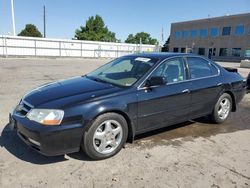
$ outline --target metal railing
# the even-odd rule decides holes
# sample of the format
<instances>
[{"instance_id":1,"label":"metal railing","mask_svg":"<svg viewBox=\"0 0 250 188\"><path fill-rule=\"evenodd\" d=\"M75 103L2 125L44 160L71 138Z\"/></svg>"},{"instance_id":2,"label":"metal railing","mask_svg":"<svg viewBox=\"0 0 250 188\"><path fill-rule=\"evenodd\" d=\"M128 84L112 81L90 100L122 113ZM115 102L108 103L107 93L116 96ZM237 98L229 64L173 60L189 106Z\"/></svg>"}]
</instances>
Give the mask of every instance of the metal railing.
<instances>
[{"instance_id":1,"label":"metal railing","mask_svg":"<svg viewBox=\"0 0 250 188\"><path fill-rule=\"evenodd\" d=\"M123 55L134 53L145 52L153 52L158 51L158 46L152 45L131 44L123 43L111 43L107 42L87 41L75 40L53 39L42 38L26 37L12 36L4 35L0 35L0 56L4 57L19 56L47 57L86 57L103 58L101 57L110 58L114 58L119 57Z\"/></svg>"}]
</instances>

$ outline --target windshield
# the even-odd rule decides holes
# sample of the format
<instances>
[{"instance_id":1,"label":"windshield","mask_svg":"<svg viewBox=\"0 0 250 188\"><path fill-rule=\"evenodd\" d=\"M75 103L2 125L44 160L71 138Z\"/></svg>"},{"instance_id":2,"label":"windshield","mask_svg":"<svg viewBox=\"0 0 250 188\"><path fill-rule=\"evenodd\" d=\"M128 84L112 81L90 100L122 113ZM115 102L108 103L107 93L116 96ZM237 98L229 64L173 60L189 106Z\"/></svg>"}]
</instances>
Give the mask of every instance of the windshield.
<instances>
[{"instance_id":1,"label":"windshield","mask_svg":"<svg viewBox=\"0 0 250 188\"><path fill-rule=\"evenodd\" d=\"M159 59L154 58L150 58L142 57L136 56L138 57L125 57L119 58L107 64L88 74L87 77L94 80L99 81L105 82L116 85L128 87L131 86L138 81L141 77L145 75L149 70L158 60Z\"/></svg>"}]
</instances>

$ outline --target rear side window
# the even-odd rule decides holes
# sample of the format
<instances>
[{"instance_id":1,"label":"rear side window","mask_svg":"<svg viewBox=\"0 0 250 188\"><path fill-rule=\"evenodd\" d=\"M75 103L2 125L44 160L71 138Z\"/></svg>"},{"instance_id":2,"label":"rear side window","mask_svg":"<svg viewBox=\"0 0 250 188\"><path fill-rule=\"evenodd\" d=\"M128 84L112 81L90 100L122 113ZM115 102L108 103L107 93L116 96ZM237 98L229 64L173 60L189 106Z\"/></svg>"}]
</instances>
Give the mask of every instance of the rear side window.
<instances>
[{"instance_id":1,"label":"rear side window","mask_svg":"<svg viewBox=\"0 0 250 188\"><path fill-rule=\"evenodd\" d=\"M218 71L216 67L211 67L214 66L209 63L209 62L202 58L196 57L189 57L187 58L190 75L190 78L193 79L206 77L219 74L218 73Z\"/></svg>"}]
</instances>

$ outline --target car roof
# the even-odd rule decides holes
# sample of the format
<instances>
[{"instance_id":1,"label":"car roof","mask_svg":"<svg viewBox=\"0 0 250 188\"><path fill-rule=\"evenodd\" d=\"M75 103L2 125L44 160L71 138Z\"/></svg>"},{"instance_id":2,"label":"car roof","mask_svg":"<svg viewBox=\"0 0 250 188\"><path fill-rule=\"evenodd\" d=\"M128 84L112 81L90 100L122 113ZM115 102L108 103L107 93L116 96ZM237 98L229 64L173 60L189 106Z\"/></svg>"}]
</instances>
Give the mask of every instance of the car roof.
<instances>
[{"instance_id":1,"label":"car roof","mask_svg":"<svg viewBox=\"0 0 250 188\"><path fill-rule=\"evenodd\" d=\"M126 55L125 57L141 57L150 58L154 58L158 59L158 63L163 61L164 60L168 58L175 57L198 57L202 58L211 63L216 65L217 67L221 67L221 66L212 60L207 58L204 56L199 55L191 53L185 53L169 52L160 52L154 53L156 52L151 52L147 53L146 52L142 53L139 53Z\"/></svg>"},{"instance_id":2,"label":"car roof","mask_svg":"<svg viewBox=\"0 0 250 188\"><path fill-rule=\"evenodd\" d=\"M172 57L187 56L191 56L195 54L182 53L166 52L160 52L158 53L140 53L128 55L128 56L137 57L142 57L153 58L164 59Z\"/></svg>"}]
</instances>

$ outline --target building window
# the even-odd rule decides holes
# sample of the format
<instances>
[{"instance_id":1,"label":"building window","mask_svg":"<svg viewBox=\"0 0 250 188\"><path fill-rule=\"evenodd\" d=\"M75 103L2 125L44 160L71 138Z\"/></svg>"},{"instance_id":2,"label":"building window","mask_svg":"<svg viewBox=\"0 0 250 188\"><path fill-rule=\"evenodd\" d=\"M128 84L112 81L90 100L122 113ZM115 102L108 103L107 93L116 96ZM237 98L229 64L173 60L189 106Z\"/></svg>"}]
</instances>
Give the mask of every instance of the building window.
<instances>
[{"instance_id":1,"label":"building window","mask_svg":"<svg viewBox=\"0 0 250 188\"><path fill-rule=\"evenodd\" d=\"M232 48L232 56L236 57L240 57L241 55L241 48Z\"/></svg>"},{"instance_id":2,"label":"building window","mask_svg":"<svg viewBox=\"0 0 250 188\"><path fill-rule=\"evenodd\" d=\"M193 49L191 48L187 48L186 51L188 53L193 53Z\"/></svg>"},{"instance_id":3,"label":"building window","mask_svg":"<svg viewBox=\"0 0 250 188\"><path fill-rule=\"evenodd\" d=\"M250 58L250 49L246 49L245 52L245 56L246 58Z\"/></svg>"},{"instance_id":4,"label":"building window","mask_svg":"<svg viewBox=\"0 0 250 188\"><path fill-rule=\"evenodd\" d=\"M213 48L213 54L211 55L216 56L216 48Z\"/></svg>"},{"instance_id":5,"label":"building window","mask_svg":"<svg viewBox=\"0 0 250 188\"><path fill-rule=\"evenodd\" d=\"M200 32L200 37L202 38L206 38L208 35L208 30L206 29L201 29Z\"/></svg>"},{"instance_id":6,"label":"building window","mask_svg":"<svg viewBox=\"0 0 250 188\"><path fill-rule=\"evenodd\" d=\"M219 29L217 27L213 27L213 29L212 27L210 32L212 33L210 33L212 37L217 37L219 34Z\"/></svg>"},{"instance_id":7,"label":"building window","mask_svg":"<svg viewBox=\"0 0 250 188\"><path fill-rule=\"evenodd\" d=\"M191 36L192 38L196 38L197 36L197 30L192 30L191 32Z\"/></svg>"},{"instance_id":8,"label":"building window","mask_svg":"<svg viewBox=\"0 0 250 188\"><path fill-rule=\"evenodd\" d=\"M186 53L186 48L181 48L181 53Z\"/></svg>"},{"instance_id":9,"label":"building window","mask_svg":"<svg viewBox=\"0 0 250 188\"><path fill-rule=\"evenodd\" d=\"M222 34L222 36L226 36L230 35L231 31L231 27L223 27Z\"/></svg>"},{"instance_id":10,"label":"building window","mask_svg":"<svg viewBox=\"0 0 250 188\"><path fill-rule=\"evenodd\" d=\"M189 37L189 31L182 31L182 36L184 39L188 39Z\"/></svg>"},{"instance_id":11,"label":"building window","mask_svg":"<svg viewBox=\"0 0 250 188\"><path fill-rule=\"evenodd\" d=\"M179 50L179 48L175 48L177 47L173 48L173 52L178 52Z\"/></svg>"},{"instance_id":12,"label":"building window","mask_svg":"<svg viewBox=\"0 0 250 188\"><path fill-rule=\"evenodd\" d=\"M201 55L205 55L205 48L199 48L198 50L198 54Z\"/></svg>"},{"instance_id":13,"label":"building window","mask_svg":"<svg viewBox=\"0 0 250 188\"><path fill-rule=\"evenodd\" d=\"M226 48L220 48L219 56L228 56L228 49Z\"/></svg>"},{"instance_id":14,"label":"building window","mask_svg":"<svg viewBox=\"0 0 250 188\"><path fill-rule=\"evenodd\" d=\"M235 34L236 36L240 36L244 34L244 25L238 25L240 26L236 26L235 30Z\"/></svg>"},{"instance_id":15,"label":"building window","mask_svg":"<svg viewBox=\"0 0 250 188\"><path fill-rule=\"evenodd\" d=\"M180 39L181 37L181 32L180 31L176 31L175 33L175 37L176 39Z\"/></svg>"}]
</instances>

